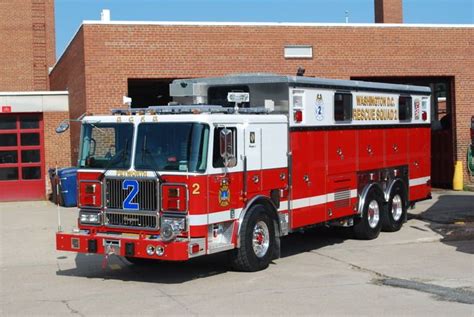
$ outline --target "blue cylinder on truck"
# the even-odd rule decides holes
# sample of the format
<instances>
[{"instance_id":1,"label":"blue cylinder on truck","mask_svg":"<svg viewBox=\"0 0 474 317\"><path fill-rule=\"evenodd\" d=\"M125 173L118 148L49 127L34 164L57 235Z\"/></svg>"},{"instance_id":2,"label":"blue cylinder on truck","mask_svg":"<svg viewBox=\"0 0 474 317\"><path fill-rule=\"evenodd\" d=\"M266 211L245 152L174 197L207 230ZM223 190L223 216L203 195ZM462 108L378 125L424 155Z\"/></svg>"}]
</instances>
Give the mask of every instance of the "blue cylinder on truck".
<instances>
[{"instance_id":1,"label":"blue cylinder on truck","mask_svg":"<svg viewBox=\"0 0 474 317\"><path fill-rule=\"evenodd\" d=\"M77 206L77 168L73 167L58 169L58 176L60 183L60 188L62 199L63 205L67 207L72 207Z\"/></svg>"}]
</instances>

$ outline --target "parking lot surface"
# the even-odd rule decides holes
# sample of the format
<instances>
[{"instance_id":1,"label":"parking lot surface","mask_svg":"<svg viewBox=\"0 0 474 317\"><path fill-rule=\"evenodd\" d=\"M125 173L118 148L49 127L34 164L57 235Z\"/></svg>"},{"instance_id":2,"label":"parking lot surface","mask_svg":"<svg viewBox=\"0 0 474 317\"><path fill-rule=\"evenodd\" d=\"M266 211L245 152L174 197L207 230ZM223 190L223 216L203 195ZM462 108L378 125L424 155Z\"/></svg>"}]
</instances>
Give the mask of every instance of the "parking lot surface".
<instances>
[{"instance_id":1,"label":"parking lot surface","mask_svg":"<svg viewBox=\"0 0 474 317\"><path fill-rule=\"evenodd\" d=\"M254 273L233 272L229 268L226 255L218 255L200 258L184 263L158 263L152 266L134 266L122 258L60 252L55 250L55 233L58 228L57 208L49 202L0 203L0 315L22 315L217 315L375 315L474 316L474 194L466 192L435 191L433 200L421 203L413 210L409 210L409 220L398 233L381 233L378 239L370 241L353 240L348 230L320 228L292 234L282 240L282 257L274 261L267 270ZM70 231L74 225L77 212L75 208L60 208L63 231Z\"/></svg>"}]
</instances>

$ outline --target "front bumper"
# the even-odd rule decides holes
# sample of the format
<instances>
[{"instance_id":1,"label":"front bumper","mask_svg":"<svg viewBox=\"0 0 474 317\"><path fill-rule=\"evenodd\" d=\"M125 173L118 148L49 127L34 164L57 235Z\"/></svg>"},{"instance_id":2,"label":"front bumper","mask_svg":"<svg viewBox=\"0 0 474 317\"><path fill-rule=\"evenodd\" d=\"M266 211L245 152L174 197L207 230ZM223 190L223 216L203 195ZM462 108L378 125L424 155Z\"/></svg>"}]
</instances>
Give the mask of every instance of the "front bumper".
<instances>
[{"instance_id":1,"label":"front bumper","mask_svg":"<svg viewBox=\"0 0 474 317\"><path fill-rule=\"evenodd\" d=\"M68 233L56 232L56 249L62 251L69 251L81 253L91 253L108 255L113 254L120 256L133 257L174 261L183 261L189 259L189 242L183 239L165 243L159 239L150 238L150 236L136 235L130 235L112 234L83 232L75 233ZM146 250L151 244L155 249L159 247L163 248L164 252L161 256L155 254L149 255Z\"/></svg>"}]
</instances>

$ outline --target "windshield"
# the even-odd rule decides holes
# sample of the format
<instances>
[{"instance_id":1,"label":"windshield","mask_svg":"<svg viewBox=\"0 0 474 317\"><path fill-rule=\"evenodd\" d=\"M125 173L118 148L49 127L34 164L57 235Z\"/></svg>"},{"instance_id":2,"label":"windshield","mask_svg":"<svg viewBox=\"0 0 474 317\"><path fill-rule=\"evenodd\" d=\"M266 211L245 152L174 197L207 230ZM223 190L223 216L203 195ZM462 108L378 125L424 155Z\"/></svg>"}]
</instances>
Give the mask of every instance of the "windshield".
<instances>
[{"instance_id":1,"label":"windshield","mask_svg":"<svg viewBox=\"0 0 474 317\"><path fill-rule=\"evenodd\" d=\"M204 172L206 168L208 146L209 126L199 123L177 123L165 122L163 123L141 123L138 128L135 167L138 170L151 169L161 171Z\"/></svg>"},{"instance_id":2,"label":"windshield","mask_svg":"<svg viewBox=\"0 0 474 317\"><path fill-rule=\"evenodd\" d=\"M131 155L131 150L133 138L133 124L123 123L99 123L95 124L87 123L82 124L82 141L79 159L79 168L112 168L127 169L130 167Z\"/></svg>"}]
</instances>

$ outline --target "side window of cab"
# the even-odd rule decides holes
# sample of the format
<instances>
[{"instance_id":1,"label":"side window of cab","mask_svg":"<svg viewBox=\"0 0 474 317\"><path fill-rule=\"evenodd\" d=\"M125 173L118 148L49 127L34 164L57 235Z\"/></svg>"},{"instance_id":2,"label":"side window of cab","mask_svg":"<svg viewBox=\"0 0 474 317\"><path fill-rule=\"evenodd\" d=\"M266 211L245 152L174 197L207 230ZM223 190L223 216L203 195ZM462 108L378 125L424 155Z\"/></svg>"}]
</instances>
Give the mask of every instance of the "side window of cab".
<instances>
[{"instance_id":1,"label":"side window of cab","mask_svg":"<svg viewBox=\"0 0 474 317\"><path fill-rule=\"evenodd\" d=\"M214 130L213 155L213 168L231 167L235 167L237 164L237 129L234 127L216 127Z\"/></svg>"}]
</instances>

